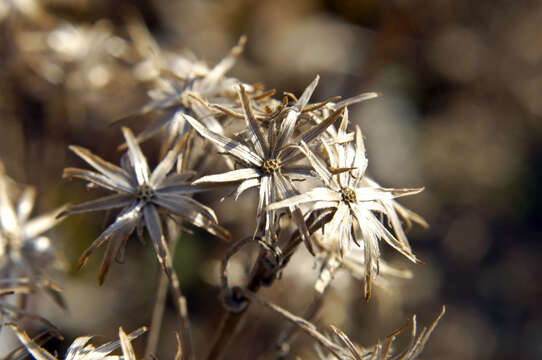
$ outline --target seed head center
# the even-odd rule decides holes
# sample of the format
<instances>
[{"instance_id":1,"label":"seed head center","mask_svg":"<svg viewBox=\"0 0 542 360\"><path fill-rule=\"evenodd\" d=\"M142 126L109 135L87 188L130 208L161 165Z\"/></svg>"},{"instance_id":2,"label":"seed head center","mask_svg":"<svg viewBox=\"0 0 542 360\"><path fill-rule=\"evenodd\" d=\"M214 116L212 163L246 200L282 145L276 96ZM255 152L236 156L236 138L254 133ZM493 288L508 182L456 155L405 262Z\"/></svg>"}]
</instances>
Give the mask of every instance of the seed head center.
<instances>
[{"instance_id":1,"label":"seed head center","mask_svg":"<svg viewBox=\"0 0 542 360\"><path fill-rule=\"evenodd\" d=\"M271 174L279 170L281 166L280 161L277 159L269 159L265 161L262 166L262 170L267 174Z\"/></svg>"},{"instance_id":2,"label":"seed head center","mask_svg":"<svg viewBox=\"0 0 542 360\"><path fill-rule=\"evenodd\" d=\"M138 187L137 192L137 196L138 200L145 202L150 202L154 196L154 190L147 184L143 184Z\"/></svg>"},{"instance_id":3,"label":"seed head center","mask_svg":"<svg viewBox=\"0 0 542 360\"><path fill-rule=\"evenodd\" d=\"M348 187L345 187L341 189L342 195L344 201L349 203L353 203L357 202L357 199L356 194L354 190Z\"/></svg>"}]
</instances>

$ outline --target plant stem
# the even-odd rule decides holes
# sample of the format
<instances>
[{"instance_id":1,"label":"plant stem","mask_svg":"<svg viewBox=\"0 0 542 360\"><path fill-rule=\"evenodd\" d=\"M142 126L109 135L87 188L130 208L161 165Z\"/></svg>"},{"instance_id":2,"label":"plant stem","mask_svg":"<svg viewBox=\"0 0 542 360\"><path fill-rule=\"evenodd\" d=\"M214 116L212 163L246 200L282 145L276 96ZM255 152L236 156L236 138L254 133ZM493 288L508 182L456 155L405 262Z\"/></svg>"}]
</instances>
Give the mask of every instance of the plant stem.
<instances>
[{"instance_id":1,"label":"plant stem","mask_svg":"<svg viewBox=\"0 0 542 360\"><path fill-rule=\"evenodd\" d=\"M173 297L175 301L180 318L180 331L182 344L183 354L183 359L191 360L195 360L195 355L192 336L191 331L191 327L187 307L187 303L186 299L182 293L180 288L180 284L177 276L175 272L171 272L170 285L172 292Z\"/></svg>"},{"instance_id":2,"label":"plant stem","mask_svg":"<svg viewBox=\"0 0 542 360\"><path fill-rule=\"evenodd\" d=\"M234 313L226 309L223 315L209 355L207 356L207 360L220 360L225 350L241 326L240 324L244 317L248 306L246 306L241 312ZM262 285L262 281L268 280L273 278L279 269L277 268L269 268L265 263L266 252L262 249L260 252L252 271L252 275L246 289L252 293L256 293ZM294 252L302 241L301 234L297 231L289 240L285 245L282 251L285 262L282 267L286 266ZM311 234L324 225L326 223L327 217L320 218L311 215L310 219L311 225L308 227Z\"/></svg>"},{"instance_id":3,"label":"plant stem","mask_svg":"<svg viewBox=\"0 0 542 360\"><path fill-rule=\"evenodd\" d=\"M167 292L167 285L169 284L174 302L179 316L180 328L179 330L182 343L182 359L191 360L195 360L195 355L186 299L182 293L179 280L173 265L172 253L174 255L179 235L174 221L170 219L166 222L167 230L164 235L170 240L170 244L166 249L167 254L166 261L167 272L161 272L151 324L151 332L145 353L146 358L155 352L159 341L159 336L165 307L165 303Z\"/></svg>"},{"instance_id":4,"label":"plant stem","mask_svg":"<svg viewBox=\"0 0 542 360\"><path fill-rule=\"evenodd\" d=\"M241 321L245 316L247 307L237 314L225 309L225 313L223 315L209 355L207 357L208 360L220 360L224 354L224 352L231 341L240 328L241 326ZM252 292L257 292L261 286L261 280L264 279L268 272L264 265L265 252L261 250L253 269L251 278L247 287Z\"/></svg>"},{"instance_id":5,"label":"plant stem","mask_svg":"<svg viewBox=\"0 0 542 360\"><path fill-rule=\"evenodd\" d=\"M159 274L159 283L157 289L156 297L154 305L151 323L150 330L146 346L144 358L146 359L150 359L151 355L155 355L157 347L159 340L160 331L162 323L163 316L165 308L165 303L167 294L168 286L168 279L166 275L160 269Z\"/></svg>"}]
</instances>

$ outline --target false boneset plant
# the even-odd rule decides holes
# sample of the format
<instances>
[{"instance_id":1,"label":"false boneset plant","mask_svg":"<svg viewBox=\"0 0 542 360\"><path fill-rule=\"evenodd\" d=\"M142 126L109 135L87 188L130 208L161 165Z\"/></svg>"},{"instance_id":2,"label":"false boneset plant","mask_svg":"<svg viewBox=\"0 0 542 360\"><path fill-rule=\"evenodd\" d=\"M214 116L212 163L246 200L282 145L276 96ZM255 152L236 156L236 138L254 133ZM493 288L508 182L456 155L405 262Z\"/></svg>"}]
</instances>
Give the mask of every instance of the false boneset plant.
<instances>
[{"instance_id":1,"label":"false boneset plant","mask_svg":"<svg viewBox=\"0 0 542 360\"><path fill-rule=\"evenodd\" d=\"M144 237L146 230L164 276L156 288L162 293L169 282L179 315L179 346L176 358L194 359L198 358L220 359L233 340L251 302L261 304L293 324L280 340L283 357L296 329L309 334L317 344L314 356L323 359L413 359L418 356L443 311L432 326L417 333L415 317L412 321L412 341L405 349L397 351L391 346L399 331L370 348L355 345L341 330L333 327L331 333L322 332L310 322L320 307L337 270L341 267L363 281L363 296L369 302L373 284L387 286L391 277L411 277L409 272L393 268L382 259L381 246L384 242L413 262L418 263L404 231L414 222L426 227L423 218L399 204L396 199L421 192L423 188L385 188L366 176L368 163L361 128L349 121L349 107L377 97L378 93L366 93L344 100L337 97L321 101L312 100L319 81L318 75L298 97L286 91L282 99L274 99L275 92L225 76L246 44L244 37L218 65L212 68L160 50L150 37L142 40L152 43L153 52L139 52L151 66L149 96L152 100L133 115L140 117L152 113L160 113L160 119L136 136L125 125L121 128L125 143L118 146L123 153L119 165L112 164L82 147L73 145L69 148L93 169L65 168L64 178L84 180L92 187L105 189L109 194L91 201L67 206L56 217L48 215L37 220L28 220L34 195L23 191L17 212L11 204L3 170L0 176L0 242L5 286L0 296L17 296L31 292L31 284L54 288L41 273L23 274L30 278L26 283L11 272L25 259L21 249L29 248L44 252L40 234L68 215L94 211L116 211L116 216L81 256L76 268L81 268L98 247L106 247L97 282L102 285L113 261L124 262L127 241L133 236ZM172 260L177 234L188 227L199 227L219 239L231 242L230 249L223 257L220 278L224 313L216 334L208 334L213 341L208 355L194 349L186 304ZM256 294L262 286L271 287L290 264L301 243L315 258L324 259L315 287L316 299L302 319ZM231 191L232 201L247 201L243 194L251 189L258 194L254 213L241 215L254 222L254 229L243 238L231 240L229 231L222 226L211 206L194 199L193 194L218 190ZM111 358L110 351L121 345L124 359L136 359L130 340L140 335L142 330L127 336L121 328L119 332L120 341L97 348L87 344L89 336L76 340L80 347L69 350L66 358ZM232 257L250 243L259 249L247 283L241 286L230 286L228 265ZM40 360L53 358L15 324L18 320L15 310L8 318L12 328L31 355ZM162 158L152 171L139 144L154 136L162 136ZM156 352L164 303L162 298L156 302L146 353L150 356ZM136 42L134 49L146 48ZM225 169L217 174L210 169Z\"/></svg>"}]
</instances>

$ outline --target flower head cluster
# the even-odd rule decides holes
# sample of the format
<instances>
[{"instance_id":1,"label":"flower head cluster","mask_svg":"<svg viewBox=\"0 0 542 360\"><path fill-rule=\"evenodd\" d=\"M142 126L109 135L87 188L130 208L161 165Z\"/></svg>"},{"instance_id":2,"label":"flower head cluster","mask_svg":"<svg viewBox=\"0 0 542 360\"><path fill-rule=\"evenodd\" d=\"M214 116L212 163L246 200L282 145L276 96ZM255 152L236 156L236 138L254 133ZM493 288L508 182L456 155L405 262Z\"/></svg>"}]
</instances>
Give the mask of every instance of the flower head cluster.
<instances>
[{"instance_id":1,"label":"flower head cluster","mask_svg":"<svg viewBox=\"0 0 542 360\"><path fill-rule=\"evenodd\" d=\"M243 115L249 130L242 142L218 134L201 125L195 118L185 115L185 117L199 134L213 143L221 150L226 152L235 158L240 168L221 174L205 176L195 181L194 184L213 184L238 183L236 198L246 190L256 186L259 190L258 215L258 224L256 231L262 230L265 238L271 243L277 238L278 230L278 219L277 212L266 208L269 204L280 200L289 198L299 193L292 181L293 177L308 177L312 176L310 167L297 164L303 155L292 144L302 142L310 144L341 116L343 109L337 110L321 122L296 136L294 136L298 119L306 106L318 82L317 77L307 88L299 100L292 105L278 111L274 117L266 119L268 123L267 128L263 129L256 117L249 97L244 87L240 84L239 95L243 108ZM295 205L287 208L289 212L293 217L308 247L312 251L308 233L301 210Z\"/></svg>"},{"instance_id":2,"label":"flower head cluster","mask_svg":"<svg viewBox=\"0 0 542 360\"><path fill-rule=\"evenodd\" d=\"M262 240L278 259L276 264L282 266L288 261L297 241L303 241L312 254L327 253L339 263L348 262L355 276L362 274L365 280L365 296L369 299L372 281L376 280L381 265L380 240L384 241L413 262L419 262L408 243L403 227L414 221L426 225L422 219L396 202L396 198L419 193L423 188L406 188L396 189L382 187L366 176L367 160L361 130L349 122L348 107L360 102L377 97L378 93L366 93L340 102L338 97L311 104L320 77L310 83L299 98L287 92L282 101L272 99L273 92L224 77L243 48L245 39L241 38L239 44L215 68L208 68L198 63L180 62L185 65L176 67L156 48L153 65L160 70L153 78L155 87L149 92L152 101L141 109L140 114L157 111L167 113L162 119L135 138L129 128L123 128L127 151L119 167L104 161L83 148L72 145L71 149L98 172L68 168L63 176L81 178L116 193L107 197L70 207L64 214L111 209L121 209L117 218L83 254L78 265L82 266L97 247L108 243L99 278L102 283L113 259L122 260L127 239L136 228L141 235L143 227L147 228L160 263L167 269L168 247L162 229L163 214L179 216L219 237L227 237L225 229L221 228L212 209L192 199L189 195L216 187L235 186L235 199L249 189L256 189L258 196L253 237ZM138 142L153 135L167 124L170 130L164 148L169 151L151 174ZM181 146L185 154L200 153L200 165L210 159L216 163L221 157L229 170L221 173L202 174L191 170L186 159L183 166L187 171L170 173L175 166ZM284 241L290 223L282 218L292 219L298 235ZM203 141L217 149L222 156L195 148L204 145ZM191 128L202 138L198 142L192 141ZM313 234L320 229L324 232L320 241Z\"/></svg>"},{"instance_id":3,"label":"flower head cluster","mask_svg":"<svg viewBox=\"0 0 542 360\"><path fill-rule=\"evenodd\" d=\"M308 249L313 255L324 248L316 249L305 219L310 216L321 219L327 216L327 220L323 221L326 237L337 243L330 248L337 249L341 259L355 247L363 253L362 259L365 277L365 296L369 299L371 286L379 271L380 257L379 241L383 240L412 261L418 262L407 240L403 229L402 220L409 224L413 221L425 224L423 219L404 208L394 200L398 197L419 193L423 188L405 189L383 188L365 175L367 161L361 130L356 126L354 132L349 132L348 105L376 97L377 93L369 93L336 103L330 100L315 104L308 104L318 82L317 77L305 90L299 99L289 93L292 103L287 100L278 104L271 102L264 105L248 92L243 85L239 85L239 97L241 112L236 109L215 108L233 121L238 118L243 120L247 129L233 137L227 137L213 131L192 116L182 115L198 133L235 161L236 169L223 173L204 176L196 180L193 184L218 185L236 185L235 198L250 188L258 188L259 198L256 217L257 225L254 236L260 236L270 245L276 244L282 229L279 219L283 213L291 217ZM320 182L323 186L318 186L299 188L296 180L304 179ZM269 113L259 110L263 107L274 110ZM382 217L388 218L388 224L381 222ZM341 117L340 126L333 126Z\"/></svg>"},{"instance_id":4,"label":"flower head cluster","mask_svg":"<svg viewBox=\"0 0 542 360\"><path fill-rule=\"evenodd\" d=\"M230 232L219 223L211 196L197 197L201 192L230 189L230 196L237 202L249 190L257 194L250 214L238 214L239 222L255 225L224 254L221 265L222 301L227 312L208 358L219 358L242 317L231 314L245 311L250 302L259 301L304 330L323 346L320 356L324 360L330 354L341 359L413 359L418 356L433 327L417 332L414 318L411 344L399 354L391 350L396 334L373 347L365 349L353 343L337 328L333 338L321 334L313 324L257 296L256 291L263 286L271 286L302 246L321 264L313 299L306 312L308 318L315 317L337 269L346 269L355 278L363 280L365 300L370 299L372 284L387 285L390 278L410 278L412 273L395 269L382 259L381 243L385 243L414 263L420 262L410 246L405 230L413 223L427 225L421 217L399 204L397 198L420 193L424 188L390 188L381 186L366 175L368 164L361 128L348 118L350 106L378 97L379 93L367 92L342 101L339 96L315 102L319 75L298 96L284 91L282 99L273 98L275 90L245 83L227 75L244 48L246 40L244 36L216 66L160 49L142 25L133 24L128 27L132 42L115 35L112 23L104 19L92 25L79 25L47 17L51 23L38 30L22 30L14 33L13 62L28 67L44 81L38 80L41 89L61 85L66 96L81 95L93 99L117 78L127 78L129 83L147 86L149 101L137 111L117 121L122 122L133 116L158 115L158 120L136 135L126 126L120 128L125 141L118 149L123 152L118 166L79 146L68 146L90 169L67 167L62 177L86 181L88 187L107 191L106 195L31 219L36 194L34 188L17 185L7 177L0 161L0 329L7 321L28 352L38 360L56 360L54 356L40 347L42 343L20 330L20 319L33 313L9 300L20 299L36 288L46 289L63 306L59 288L47 278L46 270L60 264L45 233L67 215L100 211L113 211L113 219L80 256L77 268L83 267L98 248L105 247L97 282L103 285L113 261L124 262L128 240L135 235L150 238L157 260L169 282L160 281L147 353L152 354L156 348L164 303L165 286L169 285L178 311L180 335L178 359L195 358L186 303L172 261L177 235L187 224L202 229L220 239L229 240ZM89 343L91 337L76 338L65 357L70 360L136 360L130 341L146 331L141 328L128 335L120 328L118 341L96 347ZM229 260L247 244L259 246L246 286L229 286L227 270ZM16 10L30 19L42 11L37 1L0 0L0 24ZM167 129L157 165L152 170L139 144ZM134 68L114 77L114 71L135 63ZM54 329L47 320L31 315ZM122 355L110 355L121 346Z\"/></svg>"}]
</instances>

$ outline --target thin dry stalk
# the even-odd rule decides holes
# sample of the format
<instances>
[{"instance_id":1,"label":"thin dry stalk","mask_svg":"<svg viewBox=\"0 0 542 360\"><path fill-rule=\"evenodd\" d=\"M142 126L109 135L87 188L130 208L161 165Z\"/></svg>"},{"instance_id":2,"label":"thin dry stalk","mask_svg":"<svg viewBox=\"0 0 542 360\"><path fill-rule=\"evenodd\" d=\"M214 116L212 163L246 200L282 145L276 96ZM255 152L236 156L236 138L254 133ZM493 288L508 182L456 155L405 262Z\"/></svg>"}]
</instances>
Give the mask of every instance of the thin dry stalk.
<instances>
[{"instance_id":1,"label":"thin dry stalk","mask_svg":"<svg viewBox=\"0 0 542 360\"><path fill-rule=\"evenodd\" d=\"M144 356L146 359L150 359L152 355L156 355L156 351L160 337L160 333L165 307L169 282L165 273L160 270L159 273L159 282L157 288L156 298L154 304L150 330ZM170 236L171 239L170 250L174 255L178 239L178 236ZM170 234L174 234L175 223L169 219L167 221L167 227Z\"/></svg>"},{"instance_id":2,"label":"thin dry stalk","mask_svg":"<svg viewBox=\"0 0 542 360\"><path fill-rule=\"evenodd\" d=\"M169 277L169 281L172 294L178 312L180 323L180 335L182 343L182 347L183 351L182 355L184 360L195 360L195 355L193 341L186 299L182 293L179 280L174 268L173 267L171 253L166 257L169 261L165 264L167 268L167 274Z\"/></svg>"},{"instance_id":3,"label":"thin dry stalk","mask_svg":"<svg viewBox=\"0 0 542 360\"><path fill-rule=\"evenodd\" d=\"M156 354L156 350L158 345L163 317L165 309L165 305L167 294L168 286L169 284L167 276L160 270L159 279L153 311L149 334L144 356L145 359L150 359L153 354Z\"/></svg>"}]
</instances>

